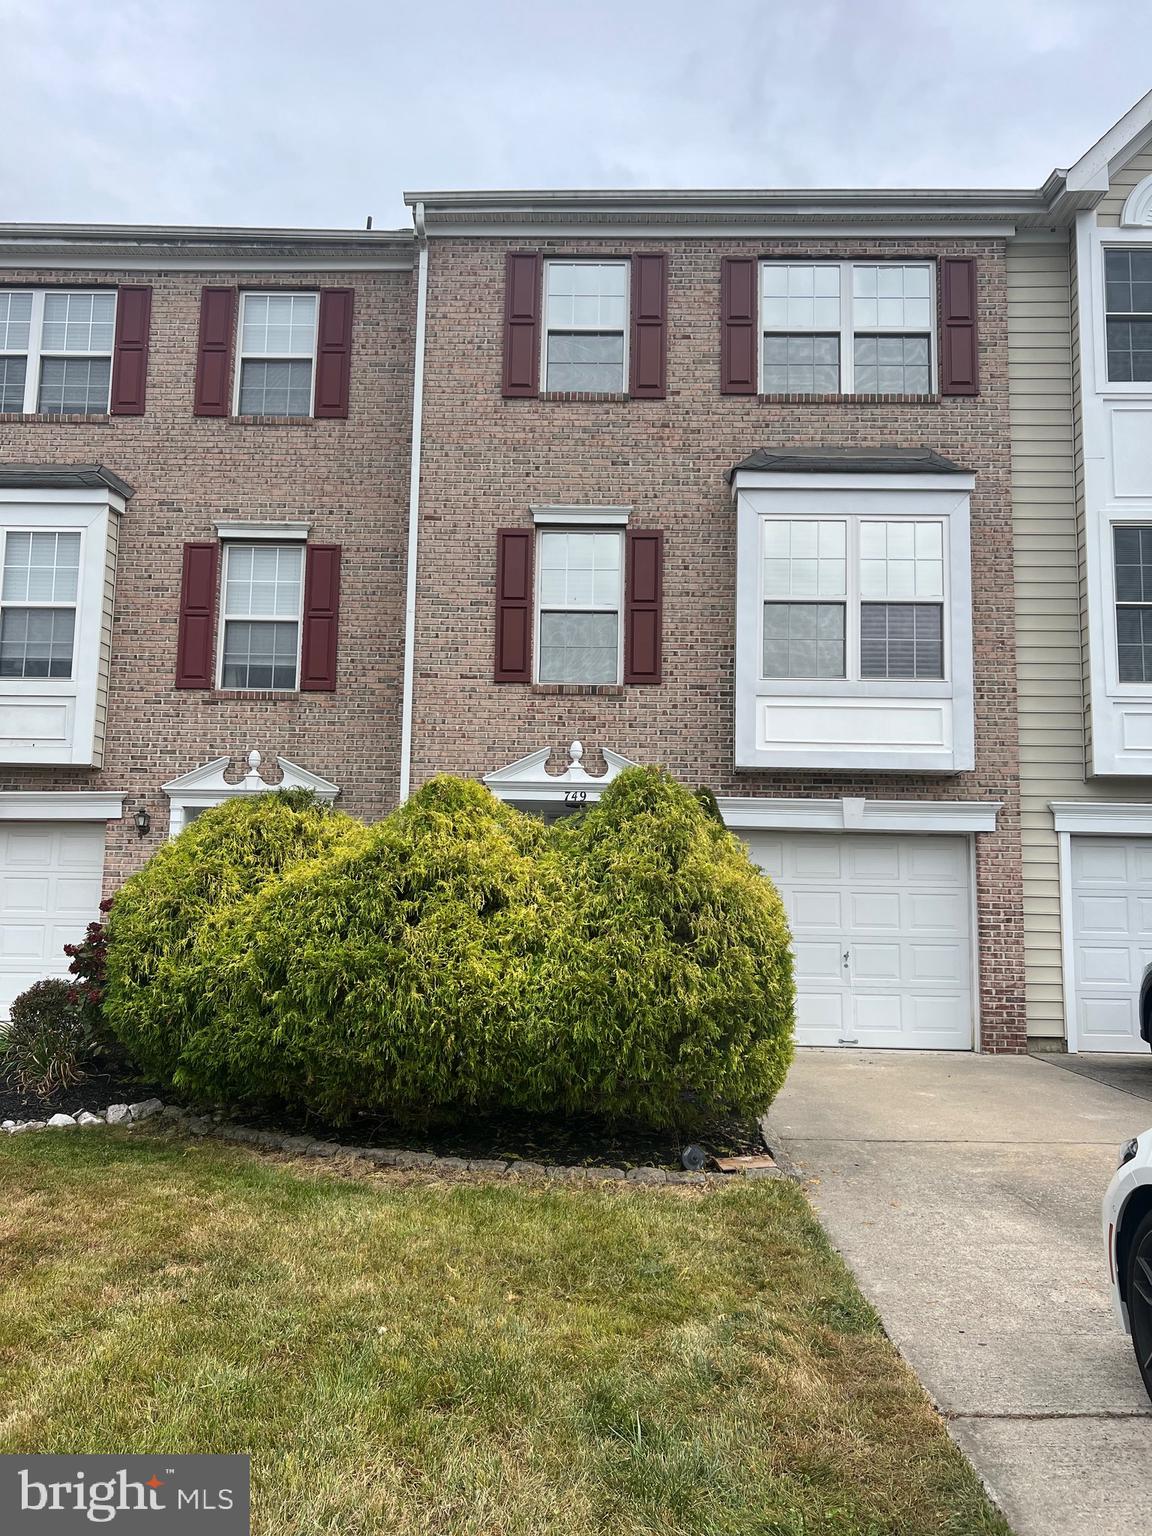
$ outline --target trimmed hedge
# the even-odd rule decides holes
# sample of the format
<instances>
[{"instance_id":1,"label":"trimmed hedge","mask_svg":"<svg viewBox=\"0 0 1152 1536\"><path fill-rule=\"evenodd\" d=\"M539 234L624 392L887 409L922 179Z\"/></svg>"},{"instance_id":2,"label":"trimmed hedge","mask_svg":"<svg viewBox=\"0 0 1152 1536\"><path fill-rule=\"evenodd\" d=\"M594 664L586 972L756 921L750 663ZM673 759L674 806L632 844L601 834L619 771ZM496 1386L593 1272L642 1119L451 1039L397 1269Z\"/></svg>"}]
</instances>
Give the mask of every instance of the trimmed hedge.
<instances>
[{"instance_id":1,"label":"trimmed hedge","mask_svg":"<svg viewBox=\"0 0 1152 1536\"><path fill-rule=\"evenodd\" d=\"M370 828L288 796L269 794L207 812L121 889L110 915L106 1019L147 1072L200 1099L233 1103L274 1100L337 1120L370 1111L401 1119L479 1110L582 1111L682 1127L721 1112L761 1112L779 1088L791 1059L793 992L788 933L779 896L701 799L658 770L632 769L620 775L587 814L548 826L499 802L478 782L435 778L404 806Z\"/></svg>"}]
</instances>

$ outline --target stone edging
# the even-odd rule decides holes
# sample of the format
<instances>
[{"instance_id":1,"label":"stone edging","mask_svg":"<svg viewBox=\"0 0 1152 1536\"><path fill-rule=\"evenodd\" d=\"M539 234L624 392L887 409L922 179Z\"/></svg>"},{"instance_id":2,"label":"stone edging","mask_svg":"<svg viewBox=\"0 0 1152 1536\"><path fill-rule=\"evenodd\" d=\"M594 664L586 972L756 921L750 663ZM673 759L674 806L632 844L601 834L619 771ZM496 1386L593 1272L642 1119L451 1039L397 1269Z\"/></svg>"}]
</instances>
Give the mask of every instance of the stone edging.
<instances>
[{"instance_id":1,"label":"stone edging","mask_svg":"<svg viewBox=\"0 0 1152 1536\"><path fill-rule=\"evenodd\" d=\"M738 1179L794 1179L798 1176L792 1166L750 1167L734 1173L690 1172L643 1166L626 1169L611 1166L549 1165L516 1159L468 1159L397 1148L363 1147L255 1129L224 1120L219 1115L203 1115L154 1098L135 1104L112 1104L103 1112L78 1111L76 1115L55 1114L46 1121L2 1121L0 1132L12 1135L31 1131L85 1128L108 1124L128 1127L154 1118L189 1133L297 1156L353 1158L400 1170L452 1175L475 1174L568 1181L619 1182L653 1186L683 1184L715 1186Z\"/></svg>"}]
</instances>

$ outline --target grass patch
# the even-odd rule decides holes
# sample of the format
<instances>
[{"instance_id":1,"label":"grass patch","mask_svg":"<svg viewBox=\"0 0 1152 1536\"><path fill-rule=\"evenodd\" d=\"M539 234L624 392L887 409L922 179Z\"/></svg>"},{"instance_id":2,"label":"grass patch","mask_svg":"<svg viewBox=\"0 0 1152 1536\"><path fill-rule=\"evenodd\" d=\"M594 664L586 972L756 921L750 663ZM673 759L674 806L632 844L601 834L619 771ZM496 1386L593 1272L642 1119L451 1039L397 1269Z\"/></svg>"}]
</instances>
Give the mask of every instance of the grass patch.
<instances>
[{"instance_id":1,"label":"grass patch","mask_svg":"<svg viewBox=\"0 0 1152 1536\"><path fill-rule=\"evenodd\" d=\"M873 1536L1008 1536L793 1185L760 1182L715 1193L418 1182L392 1173L344 1177L331 1168L283 1164L240 1149L107 1130L0 1140L0 1452L250 1452L258 1536Z\"/></svg>"}]
</instances>

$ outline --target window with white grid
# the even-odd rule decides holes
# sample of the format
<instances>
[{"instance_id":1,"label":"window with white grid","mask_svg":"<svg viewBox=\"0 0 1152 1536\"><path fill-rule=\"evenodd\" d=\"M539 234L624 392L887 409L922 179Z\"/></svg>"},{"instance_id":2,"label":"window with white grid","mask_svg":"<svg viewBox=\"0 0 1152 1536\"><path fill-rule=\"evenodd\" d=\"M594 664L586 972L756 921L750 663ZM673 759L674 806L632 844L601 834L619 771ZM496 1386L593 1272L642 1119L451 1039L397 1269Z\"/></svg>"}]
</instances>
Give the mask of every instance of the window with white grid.
<instances>
[{"instance_id":1,"label":"window with white grid","mask_svg":"<svg viewBox=\"0 0 1152 1536\"><path fill-rule=\"evenodd\" d=\"M302 417L312 414L318 306L317 294L280 293L272 294L245 293L242 297L239 338L236 410L239 415Z\"/></svg>"},{"instance_id":2,"label":"window with white grid","mask_svg":"<svg viewBox=\"0 0 1152 1536\"><path fill-rule=\"evenodd\" d=\"M617 531L556 531L539 532L537 570L538 681L546 683L615 684L621 681L621 615L623 559L623 535Z\"/></svg>"},{"instance_id":3,"label":"window with white grid","mask_svg":"<svg viewBox=\"0 0 1152 1536\"><path fill-rule=\"evenodd\" d=\"M551 392L623 393L626 387L629 268L628 262L548 262L545 269L544 390Z\"/></svg>"},{"instance_id":4,"label":"window with white grid","mask_svg":"<svg viewBox=\"0 0 1152 1536\"><path fill-rule=\"evenodd\" d=\"M60 414L105 414L109 407L117 296L113 290L81 291L51 290L0 290L0 412Z\"/></svg>"},{"instance_id":5,"label":"window with white grid","mask_svg":"<svg viewBox=\"0 0 1152 1536\"><path fill-rule=\"evenodd\" d=\"M940 680L944 678L945 553L943 524L935 521L866 519L763 518L762 537L762 679L899 679Z\"/></svg>"},{"instance_id":6,"label":"window with white grid","mask_svg":"<svg viewBox=\"0 0 1152 1536\"><path fill-rule=\"evenodd\" d=\"M930 263L766 262L761 263L760 298L761 354L761 392L816 395L847 393L927 395L933 390L933 270Z\"/></svg>"},{"instance_id":7,"label":"window with white grid","mask_svg":"<svg viewBox=\"0 0 1152 1536\"><path fill-rule=\"evenodd\" d=\"M76 615L79 585L81 533L66 531L24 531L9 529L3 535L3 565L0 580L0 679L67 679L73 676Z\"/></svg>"},{"instance_id":8,"label":"window with white grid","mask_svg":"<svg viewBox=\"0 0 1152 1536\"><path fill-rule=\"evenodd\" d=\"M295 690L298 681L303 594L304 545L236 544L225 544L220 686L225 689Z\"/></svg>"}]
</instances>

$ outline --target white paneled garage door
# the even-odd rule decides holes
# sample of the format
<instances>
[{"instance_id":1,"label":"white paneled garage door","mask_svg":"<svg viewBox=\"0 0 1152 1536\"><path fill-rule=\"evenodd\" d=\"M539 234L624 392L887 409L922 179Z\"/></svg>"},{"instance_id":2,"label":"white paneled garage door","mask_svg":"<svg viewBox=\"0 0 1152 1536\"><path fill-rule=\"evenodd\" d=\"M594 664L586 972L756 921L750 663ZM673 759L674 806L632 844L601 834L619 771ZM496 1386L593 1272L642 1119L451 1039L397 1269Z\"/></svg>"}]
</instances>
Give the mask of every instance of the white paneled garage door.
<instances>
[{"instance_id":1,"label":"white paneled garage door","mask_svg":"<svg viewBox=\"0 0 1152 1536\"><path fill-rule=\"evenodd\" d=\"M68 961L62 946L82 938L87 924L98 916L106 830L104 822L0 822L0 1018L7 1018L12 999L34 982L48 975L67 975Z\"/></svg>"},{"instance_id":2,"label":"white paneled garage door","mask_svg":"<svg viewBox=\"0 0 1152 1536\"><path fill-rule=\"evenodd\" d=\"M1144 969L1152 960L1152 839L1071 836L1071 864L1073 958L1078 1049L1082 1051L1147 1052L1148 1047L1139 1037L1138 1000Z\"/></svg>"},{"instance_id":3,"label":"white paneled garage door","mask_svg":"<svg viewBox=\"0 0 1152 1536\"><path fill-rule=\"evenodd\" d=\"M971 940L970 844L966 838L937 835L748 832L744 836L753 857L781 890L793 934L797 990L797 1041L802 1044L933 1049L971 1049L974 1039Z\"/></svg>"}]
</instances>

